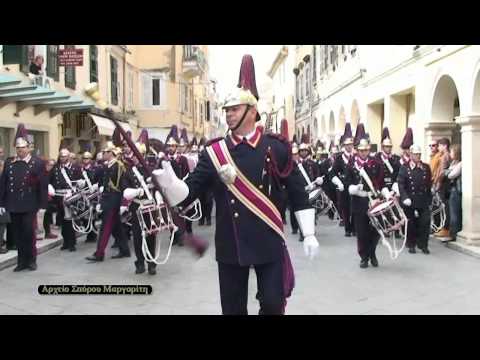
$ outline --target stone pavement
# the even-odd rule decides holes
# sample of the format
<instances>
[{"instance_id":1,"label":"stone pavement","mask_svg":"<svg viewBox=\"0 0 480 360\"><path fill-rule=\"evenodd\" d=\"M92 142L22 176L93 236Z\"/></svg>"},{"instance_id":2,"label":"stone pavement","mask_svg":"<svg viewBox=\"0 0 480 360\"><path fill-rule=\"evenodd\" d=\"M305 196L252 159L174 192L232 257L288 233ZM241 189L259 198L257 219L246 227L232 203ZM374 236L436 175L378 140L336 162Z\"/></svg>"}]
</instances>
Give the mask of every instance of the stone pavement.
<instances>
[{"instance_id":1,"label":"stone pavement","mask_svg":"<svg viewBox=\"0 0 480 360\"><path fill-rule=\"evenodd\" d=\"M322 216L317 227L317 237L320 243L320 252L318 257L312 261L306 259L297 235L291 235L287 226L288 244L296 275L296 286L287 306L287 314L480 314L480 259L447 248L437 241L430 241L431 255L402 253L397 260L391 260L386 250L380 245L377 252L380 263L380 268L360 269L355 238L345 238L341 227ZM215 227L195 226L193 231L211 240L211 247L203 258L197 260L189 250L183 247L173 247L168 264L158 267L156 276L134 274L134 257L114 260L109 257L117 251L109 248L104 263L88 264L84 257L94 252L95 244L85 244L83 238L78 240L77 252L64 252L56 248L38 256L38 271L13 273L11 267L0 272L0 314L221 314L219 295L217 267L214 257L213 235ZM144 296L80 295L47 296L37 294L38 286L45 284L68 284L153 285L153 294ZM255 299L256 287L255 275L252 269L249 286L249 313L254 314L258 313L258 303Z\"/></svg>"}]
</instances>

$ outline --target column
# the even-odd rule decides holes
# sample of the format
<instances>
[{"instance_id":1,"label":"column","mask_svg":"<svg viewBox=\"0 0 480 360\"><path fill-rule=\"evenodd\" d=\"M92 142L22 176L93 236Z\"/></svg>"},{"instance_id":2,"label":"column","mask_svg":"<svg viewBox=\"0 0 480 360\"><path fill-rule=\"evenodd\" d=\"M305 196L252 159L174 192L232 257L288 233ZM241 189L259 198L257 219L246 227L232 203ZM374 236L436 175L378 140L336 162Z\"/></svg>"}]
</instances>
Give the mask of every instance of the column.
<instances>
[{"instance_id":1,"label":"column","mask_svg":"<svg viewBox=\"0 0 480 360\"><path fill-rule=\"evenodd\" d=\"M471 115L467 116L460 116L456 118L456 122L461 125L462 169L462 198L463 226L462 230L457 236L457 241L469 245L480 246L480 174L479 157L475 150L480 142L480 115Z\"/></svg>"}]
</instances>

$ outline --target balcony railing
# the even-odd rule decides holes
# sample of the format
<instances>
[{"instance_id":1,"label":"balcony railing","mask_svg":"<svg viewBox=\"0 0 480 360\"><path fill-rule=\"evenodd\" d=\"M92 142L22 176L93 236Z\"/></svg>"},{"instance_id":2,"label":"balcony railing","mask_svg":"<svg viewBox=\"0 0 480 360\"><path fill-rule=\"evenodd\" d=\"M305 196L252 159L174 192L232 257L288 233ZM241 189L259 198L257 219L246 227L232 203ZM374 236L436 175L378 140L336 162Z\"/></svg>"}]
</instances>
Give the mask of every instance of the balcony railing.
<instances>
[{"instance_id":1,"label":"balcony railing","mask_svg":"<svg viewBox=\"0 0 480 360\"><path fill-rule=\"evenodd\" d=\"M191 55L183 58L183 62L182 64L184 77L188 78L192 78L200 75L205 72L206 68L206 61L205 56L203 52L200 48L196 48Z\"/></svg>"}]
</instances>

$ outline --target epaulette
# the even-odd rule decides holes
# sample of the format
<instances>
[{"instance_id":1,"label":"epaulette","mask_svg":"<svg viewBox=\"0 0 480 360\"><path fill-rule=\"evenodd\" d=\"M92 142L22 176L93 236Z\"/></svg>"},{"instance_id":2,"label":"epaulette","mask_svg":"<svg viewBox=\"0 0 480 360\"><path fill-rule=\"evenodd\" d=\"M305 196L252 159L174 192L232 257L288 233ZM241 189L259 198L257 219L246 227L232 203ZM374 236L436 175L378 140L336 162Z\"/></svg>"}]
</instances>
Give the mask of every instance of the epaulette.
<instances>
[{"instance_id":1,"label":"epaulette","mask_svg":"<svg viewBox=\"0 0 480 360\"><path fill-rule=\"evenodd\" d=\"M205 146L209 146L216 142L217 142L225 138L223 137L219 137L212 139L207 142Z\"/></svg>"},{"instance_id":2,"label":"epaulette","mask_svg":"<svg viewBox=\"0 0 480 360\"><path fill-rule=\"evenodd\" d=\"M288 139L283 136L283 135L275 133L270 132L266 134L265 135L276 139L284 143L289 143Z\"/></svg>"}]
</instances>

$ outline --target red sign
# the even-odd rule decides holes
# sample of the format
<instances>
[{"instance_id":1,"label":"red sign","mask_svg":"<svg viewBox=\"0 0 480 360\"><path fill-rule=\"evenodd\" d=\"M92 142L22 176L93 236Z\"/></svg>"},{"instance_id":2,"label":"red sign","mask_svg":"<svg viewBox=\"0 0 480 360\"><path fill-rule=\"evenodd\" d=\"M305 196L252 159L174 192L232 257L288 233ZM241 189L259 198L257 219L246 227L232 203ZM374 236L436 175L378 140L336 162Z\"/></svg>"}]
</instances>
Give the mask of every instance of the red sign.
<instances>
[{"instance_id":1,"label":"red sign","mask_svg":"<svg viewBox=\"0 0 480 360\"><path fill-rule=\"evenodd\" d=\"M58 56L59 66L83 66L83 49L74 49L69 48L65 49L59 49L58 52Z\"/></svg>"}]
</instances>

